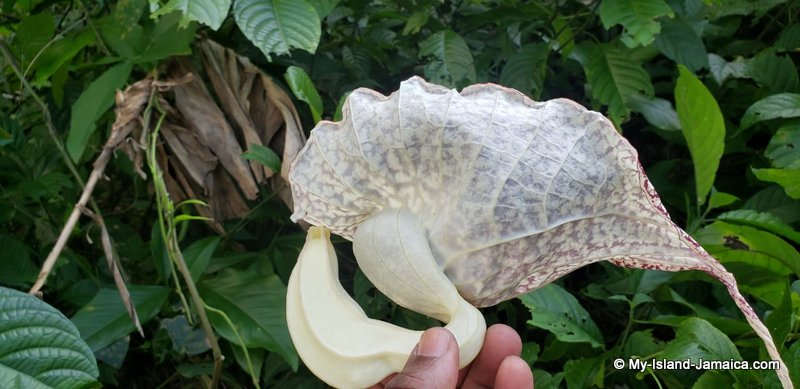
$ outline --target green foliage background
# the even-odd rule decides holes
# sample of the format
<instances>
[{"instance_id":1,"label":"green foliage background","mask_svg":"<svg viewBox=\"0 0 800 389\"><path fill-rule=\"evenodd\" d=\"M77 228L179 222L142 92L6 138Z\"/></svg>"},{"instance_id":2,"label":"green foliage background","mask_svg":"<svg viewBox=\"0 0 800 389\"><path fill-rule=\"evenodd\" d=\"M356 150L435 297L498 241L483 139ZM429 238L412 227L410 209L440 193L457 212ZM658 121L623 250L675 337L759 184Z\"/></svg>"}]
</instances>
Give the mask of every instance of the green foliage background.
<instances>
[{"instance_id":1,"label":"green foliage background","mask_svg":"<svg viewBox=\"0 0 800 389\"><path fill-rule=\"evenodd\" d=\"M456 89L477 82L493 82L516 88L537 101L564 96L606 114L638 150L644 167L672 216L736 276L741 289L765 321L789 366L795 385L800 385L800 200L800 91L797 64L800 59L800 2L775 0L606 0L600 1L436 0L154 0L86 1L4 0L0 25L2 64L0 118L0 285L27 291L82 190L78 177L85 179L113 121L114 91L145 76L168 57L193 55L198 37L208 36L248 57L295 94L307 132L320 119L337 118L345 94L362 85L388 94L412 74ZM583 268L550 286L483 311L489 323L506 322L523 336L523 356L533 367L537 387L633 387L780 386L773 372L764 371L615 370L614 358L766 360L764 348L720 284L697 272L669 273L621 269L605 263ZM147 336L137 336L116 292L91 220L81 220L44 291L44 299L69 317L97 358L100 383L112 387L183 387L209 381L211 355L195 320L187 320L169 276L163 272L165 257L153 195L125 158L115 158L93 197L105 217ZM289 210L266 187L247 217L227 223L228 236L217 237L200 222L180 224L180 243L205 302L229 315L237 330L216 313L209 316L227 357L223 378L225 388L250 387L253 380L263 387L290 388L323 386L302 364L291 344L283 317L286 282L305 236L288 220ZM437 323L396 306L374 289L356 267L347 243L338 243L343 283L370 316L420 330ZM0 353L0 380L9 368ZM252 379L242 346L249 350Z\"/></svg>"}]
</instances>

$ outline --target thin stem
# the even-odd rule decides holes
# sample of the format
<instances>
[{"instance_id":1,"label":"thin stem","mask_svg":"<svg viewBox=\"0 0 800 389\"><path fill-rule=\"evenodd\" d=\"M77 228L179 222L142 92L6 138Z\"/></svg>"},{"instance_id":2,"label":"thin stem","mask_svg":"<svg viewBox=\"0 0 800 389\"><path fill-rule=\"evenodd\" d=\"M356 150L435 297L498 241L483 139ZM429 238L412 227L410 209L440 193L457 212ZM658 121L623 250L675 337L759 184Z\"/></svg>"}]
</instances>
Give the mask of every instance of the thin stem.
<instances>
[{"instance_id":1,"label":"thin stem","mask_svg":"<svg viewBox=\"0 0 800 389\"><path fill-rule=\"evenodd\" d=\"M151 132L147 132L149 139L147 150L147 160L153 179L153 184L155 191L156 202L158 209L159 225L167 252L171 260L177 267L187 288L205 335L211 347L214 358L214 370L210 387L214 389L218 387L221 375L223 358L217 339L206 313L205 304L200 296L181 251L175 234L174 205L169 197L163 177L163 173L158 165L157 156L157 141L161 126L167 114L158 107L158 91L154 86L149 104L145 111L148 116L154 107L160 114L159 120Z\"/></svg>"}]
</instances>

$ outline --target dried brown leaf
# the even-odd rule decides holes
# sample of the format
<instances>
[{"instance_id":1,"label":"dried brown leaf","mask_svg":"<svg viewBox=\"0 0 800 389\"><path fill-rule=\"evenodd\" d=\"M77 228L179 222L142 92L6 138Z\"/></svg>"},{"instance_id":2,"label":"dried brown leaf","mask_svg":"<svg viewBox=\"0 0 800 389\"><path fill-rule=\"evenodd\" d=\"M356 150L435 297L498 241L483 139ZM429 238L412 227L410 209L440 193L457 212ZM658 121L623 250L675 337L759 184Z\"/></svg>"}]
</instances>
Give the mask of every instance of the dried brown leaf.
<instances>
[{"instance_id":1,"label":"dried brown leaf","mask_svg":"<svg viewBox=\"0 0 800 389\"><path fill-rule=\"evenodd\" d=\"M202 189L204 194L209 194L209 182L211 178L211 174L218 164L218 160L204 144L200 142L196 135L187 129L177 125L169 123L163 123L161 130L161 134L173 156L179 160L181 164L186 170L193 181Z\"/></svg>"},{"instance_id":2,"label":"dried brown leaf","mask_svg":"<svg viewBox=\"0 0 800 389\"><path fill-rule=\"evenodd\" d=\"M176 105L185 120L186 127L195 132L200 140L212 150L222 165L234 178L245 195L249 199L256 199L258 192L258 188L248 167L241 156L242 150L231 127L220 108L216 105L205 86L199 79L196 78L191 82L173 87ZM179 75L193 72L185 60L178 60L172 70L172 75Z\"/></svg>"}]
</instances>

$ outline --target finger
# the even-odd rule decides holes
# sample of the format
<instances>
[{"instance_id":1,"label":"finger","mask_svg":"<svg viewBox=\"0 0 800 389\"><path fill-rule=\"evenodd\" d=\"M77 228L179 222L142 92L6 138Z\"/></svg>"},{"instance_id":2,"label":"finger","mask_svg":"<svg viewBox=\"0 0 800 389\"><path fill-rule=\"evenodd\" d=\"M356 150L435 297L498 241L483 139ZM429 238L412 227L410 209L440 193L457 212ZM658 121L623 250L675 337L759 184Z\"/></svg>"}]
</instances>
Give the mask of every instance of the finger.
<instances>
[{"instance_id":1,"label":"finger","mask_svg":"<svg viewBox=\"0 0 800 389\"><path fill-rule=\"evenodd\" d=\"M497 375L495 380L494 389L533 389L534 385L532 371L526 362L518 356L509 356L504 359L498 368Z\"/></svg>"},{"instance_id":2,"label":"finger","mask_svg":"<svg viewBox=\"0 0 800 389\"><path fill-rule=\"evenodd\" d=\"M454 337L449 331L443 328L433 328L424 332L418 344L401 372L388 382L385 388L390 389L411 389L434 388L450 389L456 387L458 373L459 353L458 346Z\"/></svg>"},{"instance_id":3,"label":"finger","mask_svg":"<svg viewBox=\"0 0 800 389\"><path fill-rule=\"evenodd\" d=\"M467 389L490 388L494 386L499 367L505 358L509 356L518 356L522 349L522 342L517 332L509 326L501 324L494 324L487 330L483 346L481 350L473 362L463 382L462 388Z\"/></svg>"}]
</instances>

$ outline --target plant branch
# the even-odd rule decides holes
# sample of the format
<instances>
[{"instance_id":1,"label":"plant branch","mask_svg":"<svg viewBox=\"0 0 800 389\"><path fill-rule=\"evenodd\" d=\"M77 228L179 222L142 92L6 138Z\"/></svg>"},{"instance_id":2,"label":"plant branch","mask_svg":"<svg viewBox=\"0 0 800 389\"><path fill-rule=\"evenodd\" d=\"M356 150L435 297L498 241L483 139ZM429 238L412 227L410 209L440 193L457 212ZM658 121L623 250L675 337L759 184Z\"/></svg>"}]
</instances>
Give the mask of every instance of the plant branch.
<instances>
[{"instance_id":1,"label":"plant branch","mask_svg":"<svg viewBox=\"0 0 800 389\"><path fill-rule=\"evenodd\" d=\"M157 158L157 143L159 131L166 115L158 105L158 94L155 86L153 86L150 101L145 111L145 117L149 118L151 113L154 108L159 112L160 116L153 130L149 131L149 119L144 121L145 126L144 130L148 137L147 148L147 163L151 172L159 218L159 225L164 243L171 261L178 269L187 288L205 336L211 347L214 360L214 369L210 386L213 389L218 387L222 371L223 356L213 329L207 316L205 303L200 296L179 246L175 231L174 206L169 196Z\"/></svg>"}]
</instances>

